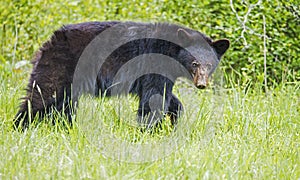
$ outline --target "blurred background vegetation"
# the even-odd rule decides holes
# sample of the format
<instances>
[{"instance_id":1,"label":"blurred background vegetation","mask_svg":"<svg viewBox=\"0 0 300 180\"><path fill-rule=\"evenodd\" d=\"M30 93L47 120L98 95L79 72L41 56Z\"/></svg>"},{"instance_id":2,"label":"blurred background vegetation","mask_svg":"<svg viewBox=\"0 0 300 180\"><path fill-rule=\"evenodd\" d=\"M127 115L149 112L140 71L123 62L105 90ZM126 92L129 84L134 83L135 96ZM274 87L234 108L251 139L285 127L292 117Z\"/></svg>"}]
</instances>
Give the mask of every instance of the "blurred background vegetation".
<instances>
[{"instance_id":1,"label":"blurred background vegetation","mask_svg":"<svg viewBox=\"0 0 300 180\"><path fill-rule=\"evenodd\" d=\"M266 81L268 86L276 86L284 82L292 83L300 80L300 60L299 56L300 46L300 14L299 10L300 5L298 0L275 0L253 1L245 0L241 1L207 0L200 1L196 0L177 0L173 1L161 0L133 0L129 1L111 0L94 1L90 0L65 1L45 0L31 1L27 0L1 0L0 5L0 69L7 64L12 64L15 69L23 67L30 67L29 63L37 49L51 36L52 32L64 24L78 23L85 21L128 20L150 22L167 22L181 24L200 31L215 39L222 38L228 38L231 42L231 47L222 61L221 66L226 73L226 87L255 85L264 87ZM264 62L266 62L266 73L265 71Z\"/></svg>"}]
</instances>

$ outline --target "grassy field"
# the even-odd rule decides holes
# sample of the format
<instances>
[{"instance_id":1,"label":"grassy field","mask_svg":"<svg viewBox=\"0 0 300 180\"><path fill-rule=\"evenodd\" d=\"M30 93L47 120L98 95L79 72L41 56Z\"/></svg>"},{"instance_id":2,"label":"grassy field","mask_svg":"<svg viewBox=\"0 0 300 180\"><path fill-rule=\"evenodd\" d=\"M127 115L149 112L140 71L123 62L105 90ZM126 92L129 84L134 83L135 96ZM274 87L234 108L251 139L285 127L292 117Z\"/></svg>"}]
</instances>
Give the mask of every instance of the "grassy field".
<instances>
[{"instance_id":1,"label":"grassy field","mask_svg":"<svg viewBox=\"0 0 300 180\"><path fill-rule=\"evenodd\" d=\"M120 2L110 3L106 2L95 4L89 1L77 1L62 3L56 1L34 2L21 1L17 3L13 1L1 1L0 5L2 18L0 65L0 179L157 179L300 179L300 81L284 82L273 87L269 87L267 92L259 85L246 86L235 83L228 88L218 87L200 91L184 80L177 82L174 92L184 104L185 112L179 123L176 131L169 130L167 118L161 132L153 134L139 132L127 119L134 119L137 108L137 103L134 97L128 97L104 99L97 99L86 96L81 98L74 128L66 127L61 123L54 125L45 120L23 132L14 131L12 127L14 117L18 109L20 99L24 94L28 79L32 66L28 63L34 52L50 35L52 31L64 24L94 20L123 19L150 21L167 21L184 23L184 17L177 13L176 17L172 16L175 12L164 9L160 5L159 1L140 3L135 7L134 3L125 5ZM65 118L54 114L54 119L63 123ZM185 22L193 27L198 27L192 22ZM230 76L226 75L226 80L230 83ZM118 16L112 13L118 11Z\"/></svg>"},{"instance_id":2,"label":"grassy field","mask_svg":"<svg viewBox=\"0 0 300 180\"><path fill-rule=\"evenodd\" d=\"M122 111L124 116L134 116L136 108L134 98L122 98L121 101L113 98L108 100L94 100L89 97L82 97L76 123L73 128L69 130L60 124L54 126L45 122L22 133L13 131L11 127L13 117L16 112L18 104L18 98L23 94L20 88L27 82L23 72L18 73L11 71L10 66L6 65L7 71L1 71L1 104L0 175L2 179L26 178L35 179L46 178L89 178L96 179L109 177L119 179L178 178L223 179L240 178L255 179L296 179L300 177L299 162L299 114L299 91L300 85L287 85L271 90L268 95L259 91L251 92L246 92L242 89L227 89L215 94L212 90L200 91L185 84L176 87L176 93L183 102L186 110L185 115L180 121L179 130L173 134L167 131L153 135L140 133L121 120L116 110L119 103L127 100L133 105ZM154 144L146 151L141 152L144 156L134 160L130 159L131 155L121 158L112 152L124 151L116 142L107 142L104 138L111 138L111 135L126 142L131 145L138 144ZM97 127L98 132L88 131L80 122L82 116L86 119L92 118L97 119L88 125ZM178 142L177 146L161 146L159 142L173 140ZM97 105L97 113L93 113L89 109ZM148 159L147 155L161 153L156 157ZM101 148L99 143L104 142L107 149ZM99 121L105 122L102 127ZM177 132L184 132L183 136ZM63 120L62 116L56 119ZM96 141L100 138L105 141ZM161 152L157 151L159 147Z\"/></svg>"}]
</instances>

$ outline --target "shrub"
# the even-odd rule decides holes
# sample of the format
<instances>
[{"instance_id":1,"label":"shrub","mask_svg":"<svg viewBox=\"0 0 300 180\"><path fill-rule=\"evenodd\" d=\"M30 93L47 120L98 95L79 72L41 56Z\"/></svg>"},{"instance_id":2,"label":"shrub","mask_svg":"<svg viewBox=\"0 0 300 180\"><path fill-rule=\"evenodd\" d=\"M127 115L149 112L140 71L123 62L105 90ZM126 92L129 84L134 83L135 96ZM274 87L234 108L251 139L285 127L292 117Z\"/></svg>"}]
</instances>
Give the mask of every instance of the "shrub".
<instances>
[{"instance_id":1,"label":"shrub","mask_svg":"<svg viewBox=\"0 0 300 180\"><path fill-rule=\"evenodd\" d=\"M46 2L42 1L10 1L6 0L0 2L0 37L1 37L0 48L1 52L0 57L1 62L7 62L14 63L21 60L30 60L34 53L42 43L48 39L52 32L63 24L67 24L95 20L101 21L106 20L162 21L182 24L206 33L216 39L226 37L231 40L231 48L222 63L222 66L228 77L227 85L230 86L229 80L237 85L258 84L263 86L266 79L268 85L276 85L282 82L294 82L300 80L300 64L299 51L300 27L299 2L293 0L286 2L282 0L276 1L260 1L252 2L248 0L237 2L230 2L223 0L206 0L199 2L195 0L191 0L183 1L179 0L171 1L161 1L157 0L147 1L119 1L121 0L94 2L90 0L86 1L58 1L50 0ZM266 74L265 72L264 61L266 61Z\"/></svg>"}]
</instances>

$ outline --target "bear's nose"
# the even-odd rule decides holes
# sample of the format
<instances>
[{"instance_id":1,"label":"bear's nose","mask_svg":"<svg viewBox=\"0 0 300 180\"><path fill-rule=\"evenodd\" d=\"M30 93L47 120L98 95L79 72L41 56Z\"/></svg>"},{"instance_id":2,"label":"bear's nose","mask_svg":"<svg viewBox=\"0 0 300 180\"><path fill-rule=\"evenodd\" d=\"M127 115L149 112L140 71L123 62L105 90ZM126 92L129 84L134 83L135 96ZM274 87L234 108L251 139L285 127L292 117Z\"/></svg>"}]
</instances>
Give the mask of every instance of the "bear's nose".
<instances>
[{"instance_id":1,"label":"bear's nose","mask_svg":"<svg viewBox=\"0 0 300 180\"><path fill-rule=\"evenodd\" d=\"M197 88L200 89L205 89L207 87L205 85L201 84L197 85Z\"/></svg>"}]
</instances>

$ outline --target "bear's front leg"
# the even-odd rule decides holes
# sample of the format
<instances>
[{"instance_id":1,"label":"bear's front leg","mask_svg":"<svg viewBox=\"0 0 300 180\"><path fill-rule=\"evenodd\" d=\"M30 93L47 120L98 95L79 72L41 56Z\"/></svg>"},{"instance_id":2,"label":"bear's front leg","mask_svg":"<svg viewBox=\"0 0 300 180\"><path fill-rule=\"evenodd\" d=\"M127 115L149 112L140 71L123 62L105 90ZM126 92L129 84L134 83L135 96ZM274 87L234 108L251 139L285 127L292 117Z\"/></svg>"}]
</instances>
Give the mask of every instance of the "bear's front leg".
<instances>
[{"instance_id":1,"label":"bear's front leg","mask_svg":"<svg viewBox=\"0 0 300 180\"><path fill-rule=\"evenodd\" d=\"M169 115L171 122L172 126L175 126L177 123L178 119L180 115L183 111L183 106L182 104L174 94L172 94L172 99L171 97L170 103L169 105L167 114Z\"/></svg>"},{"instance_id":2,"label":"bear's front leg","mask_svg":"<svg viewBox=\"0 0 300 180\"><path fill-rule=\"evenodd\" d=\"M168 95L163 96L162 93L155 93L151 91L146 95L142 96L140 100L138 112L138 121L141 126L147 129L151 129L156 127L159 126L164 115L168 110L169 105L170 103L171 97L172 96Z\"/></svg>"}]
</instances>

